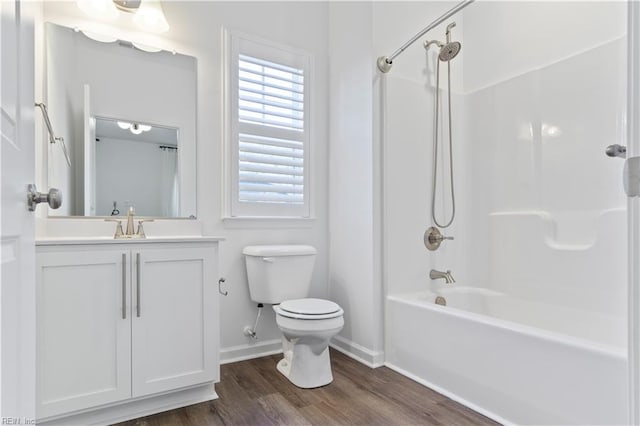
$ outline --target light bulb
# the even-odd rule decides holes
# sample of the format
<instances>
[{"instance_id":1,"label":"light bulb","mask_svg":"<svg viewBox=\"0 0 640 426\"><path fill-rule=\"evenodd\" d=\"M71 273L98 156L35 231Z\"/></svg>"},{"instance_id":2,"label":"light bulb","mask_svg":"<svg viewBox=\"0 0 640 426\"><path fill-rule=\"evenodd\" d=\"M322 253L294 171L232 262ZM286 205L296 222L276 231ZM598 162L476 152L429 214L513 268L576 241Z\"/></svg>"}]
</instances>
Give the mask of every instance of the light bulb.
<instances>
[{"instance_id":1,"label":"light bulb","mask_svg":"<svg viewBox=\"0 0 640 426\"><path fill-rule=\"evenodd\" d=\"M76 0L78 7L85 13L90 16L97 18L102 18L108 20L112 20L118 17L118 11L112 0Z\"/></svg>"},{"instance_id":2,"label":"light bulb","mask_svg":"<svg viewBox=\"0 0 640 426\"><path fill-rule=\"evenodd\" d=\"M125 130L130 128L131 127L131 123L120 121L118 121L117 124L121 129Z\"/></svg>"},{"instance_id":3,"label":"light bulb","mask_svg":"<svg viewBox=\"0 0 640 426\"><path fill-rule=\"evenodd\" d=\"M563 132L562 131L558 126L550 124L544 123L542 123L541 130L541 134L543 137L547 137L552 138L561 136Z\"/></svg>"},{"instance_id":4,"label":"light bulb","mask_svg":"<svg viewBox=\"0 0 640 426\"><path fill-rule=\"evenodd\" d=\"M143 131L140 127L140 125L136 123L133 123L129 130L134 134L137 135L141 134Z\"/></svg>"},{"instance_id":5,"label":"light bulb","mask_svg":"<svg viewBox=\"0 0 640 426\"><path fill-rule=\"evenodd\" d=\"M168 31L170 27L163 12L161 4L155 0L143 0L133 18L134 22L143 29L152 32L159 33Z\"/></svg>"},{"instance_id":6,"label":"light bulb","mask_svg":"<svg viewBox=\"0 0 640 426\"><path fill-rule=\"evenodd\" d=\"M139 124L138 126L141 131L146 132L151 130L152 126L148 125Z\"/></svg>"}]
</instances>

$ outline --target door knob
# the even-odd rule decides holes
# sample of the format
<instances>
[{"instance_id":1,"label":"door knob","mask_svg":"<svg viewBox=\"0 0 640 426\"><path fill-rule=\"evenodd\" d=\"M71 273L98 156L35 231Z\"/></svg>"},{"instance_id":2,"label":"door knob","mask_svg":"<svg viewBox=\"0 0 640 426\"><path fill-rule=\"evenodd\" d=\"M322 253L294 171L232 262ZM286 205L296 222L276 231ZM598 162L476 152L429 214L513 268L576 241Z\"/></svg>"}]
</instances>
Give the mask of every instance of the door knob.
<instances>
[{"instance_id":1,"label":"door knob","mask_svg":"<svg viewBox=\"0 0 640 426\"><path fill-rule=\"evenodd\" d=\"M626 153L627 149L626 146L623 146L618 144L614 144L606 147L605 152L607 156L612 157L626 158L627 154Z\"/></svg>"},{"instance_id":2,"label":"door knob","mask_svg":"<svg viewBox=\"0 0 640 426\"><path fill-rule=\"evenodd\" d=\"M35 211L36 205L40 203L47 202L49 206L53 209L58 209L62 204L62 194L59 190L55 188L51 188L48 193L43 193L37 192L37 187L33 184L29 184L27 197L28 209L30 211Z\"/></svg>"}]
</instances>

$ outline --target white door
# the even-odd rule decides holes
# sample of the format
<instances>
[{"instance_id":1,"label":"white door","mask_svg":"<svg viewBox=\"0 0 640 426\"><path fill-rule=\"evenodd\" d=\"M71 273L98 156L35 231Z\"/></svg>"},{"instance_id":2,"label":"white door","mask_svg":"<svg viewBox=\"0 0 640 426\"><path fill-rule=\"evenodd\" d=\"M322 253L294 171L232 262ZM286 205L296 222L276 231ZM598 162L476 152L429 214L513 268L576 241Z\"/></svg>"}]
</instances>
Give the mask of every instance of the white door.
<instances>
[{"instance_id":1,"label":"white door","mask_svg":"<svg viewBox=\"0 0 640 426\"><path fill-rule=\"evenodd\" d=\"M39 419L131 398L131 331L129 250L106 250L100 247L55 252L38 252L36 265L37 299L37 401L37 415Z\"/></svg>"},{"instance_id":2,"label":"white door","mask_svg":"<svg viewBox=\"0 0 640 426\"><path fill-rule=\"evenodd\" d=\"M17 418L22 420L22 424L35 417L35 308L34 215L27 210L26 200L27 186L34 181L34 54L33 3L17 0L1 0L0 5L0 106L1 225L0 340L0 418L4 420Z\"/></svg>"},{"instance_id":3,"label":"white door","mask_svg":"<svg viewBox=\"0 0 640 426\"><path fill-rule=\"evenodd\" d=\"M629 356L630 424L640 424L640 197L630 197L627 204L628 212L628 241L629 257L628 261L629 283L629 321L628 325L629 333ZM628 1L628 54L627 85L628 89L627 134L627 158L640 157L640 85L637 80L640 75L640 15L640 4L635 1Z\"/></svg>"},{"instance_id":4,"label":"white door","mask_svg":"<svg viewBox=\"0 0 640 426\"><path fill-rule=\"evenodd\" d=\"M212 381L217 378L217 363L216 330L218 322L215 315L217 308L217 298L214 267L215 248L179 248L134 250L133 257L132 291L133 295L132 320L133 397L145 395Z\"/></svg>"}]
</instances>

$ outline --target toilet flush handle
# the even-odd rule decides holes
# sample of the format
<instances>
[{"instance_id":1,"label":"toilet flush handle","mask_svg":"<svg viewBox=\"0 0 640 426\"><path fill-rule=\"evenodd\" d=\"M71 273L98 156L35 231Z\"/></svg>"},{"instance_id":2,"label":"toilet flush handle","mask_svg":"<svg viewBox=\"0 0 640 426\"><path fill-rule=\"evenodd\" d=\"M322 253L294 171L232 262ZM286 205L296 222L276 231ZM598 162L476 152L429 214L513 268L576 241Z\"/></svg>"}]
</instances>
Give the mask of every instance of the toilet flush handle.
<instances>
[{"instance_id":1,"label":"toilet flush handle","mask_svg":"<svg viewBox=\"0 0 640 426\"><path fill-rule=\"evenodd\" d=\"M264 262L270 263L274 263L274 259L271 257L263 257L262 260Z\"/></svg>"}]
</instances>

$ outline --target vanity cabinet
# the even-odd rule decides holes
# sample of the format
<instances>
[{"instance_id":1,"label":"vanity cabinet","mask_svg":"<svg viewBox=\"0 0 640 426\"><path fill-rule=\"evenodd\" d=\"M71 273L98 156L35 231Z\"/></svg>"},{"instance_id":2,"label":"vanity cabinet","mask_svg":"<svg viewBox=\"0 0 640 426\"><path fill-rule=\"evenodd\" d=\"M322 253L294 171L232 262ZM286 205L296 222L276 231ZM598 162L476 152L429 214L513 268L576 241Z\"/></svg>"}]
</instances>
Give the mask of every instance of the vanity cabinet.
<instances>
[{"instance_id":1,"label":"vanity cabinet","mask_svg":"<svg viewBox=\"0 0 640 426\"><path fill-rule=\"evenodd\" d=\"M217 243L161 243L128 241L122 243L75 245L38 245L36 257L37 271L37 351L38 419L45 419L111 404L131 401L207 383L217 382L219 377L218 335Z\"/></svg>"}]
</instances>

